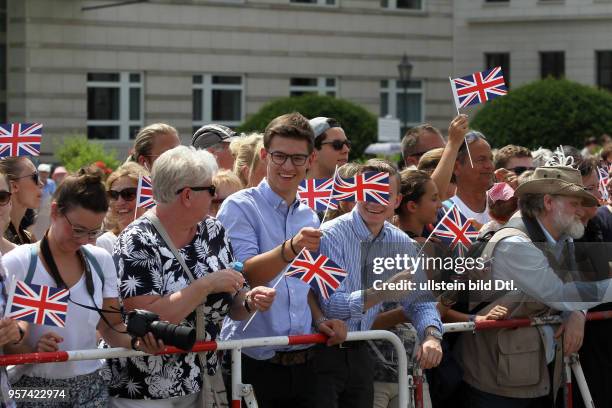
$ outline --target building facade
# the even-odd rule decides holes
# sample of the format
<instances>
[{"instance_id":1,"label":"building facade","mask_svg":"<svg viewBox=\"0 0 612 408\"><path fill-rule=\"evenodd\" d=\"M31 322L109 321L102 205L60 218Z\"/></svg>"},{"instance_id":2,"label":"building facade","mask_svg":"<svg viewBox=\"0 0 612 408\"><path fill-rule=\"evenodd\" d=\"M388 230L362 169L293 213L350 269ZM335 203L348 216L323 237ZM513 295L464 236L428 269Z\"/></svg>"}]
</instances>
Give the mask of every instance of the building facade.
<instances>
[{"instance_id":1,"label":"building facade","mask_svg":"<svg viewBox=\"0 0 612 408\"><path fill-rule=\"evenodd\" d=\"M562 77L585 84L612 90L612 0L455 0L454 5L454 74L465 75L480 69L501 66L505 77L511 88L549 76Z\"/></svg>"},{"instance_id":2,"label":"building facade","mask_svg":"<svg viewBox=\"0 0 612 408\"><path fill-rule=\"evenodd\" d=\"M0 87L0 112L10 122L40 122L44 123L43 156L49 157L63 137L78 134L101 140L124 155L132 144L132 138L141 126L156 122L165 122L176 126L185 142L189 141L194 128L212 122L237 126L271 99L309 92L334 96L352 101L381 116L391 114L412 124L427 121L444 129L454 113L447 76L452 70L453 1L446 0L158 0L112 7L100 7L122 0L0 0L0 13L5 12L6 34L0 30L0 42L5 58L5 89ZM406 94L398 78L397 65L405 53L414 67Z\"/></svg>"}]
</instances>

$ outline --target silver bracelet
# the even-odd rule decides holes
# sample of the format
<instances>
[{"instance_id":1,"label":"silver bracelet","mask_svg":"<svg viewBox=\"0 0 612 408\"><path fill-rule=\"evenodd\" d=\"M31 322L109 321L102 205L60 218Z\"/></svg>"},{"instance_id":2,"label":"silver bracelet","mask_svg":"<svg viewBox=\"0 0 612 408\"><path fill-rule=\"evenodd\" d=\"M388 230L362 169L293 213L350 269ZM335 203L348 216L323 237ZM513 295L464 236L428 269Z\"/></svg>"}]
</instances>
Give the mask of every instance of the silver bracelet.
<instances>
[{"instance_id":1,"label":"silver bracelet","mask_svg":"<svg viewBox=\"0 0 612 408\"><path fill-rule=\"evenodd\" d=\"M316 320L315 320L314 324L314 328L318 328L319 325L324 322L330 320L326 317L324 316L320 318Z\"/></svg>"}]
</instances>

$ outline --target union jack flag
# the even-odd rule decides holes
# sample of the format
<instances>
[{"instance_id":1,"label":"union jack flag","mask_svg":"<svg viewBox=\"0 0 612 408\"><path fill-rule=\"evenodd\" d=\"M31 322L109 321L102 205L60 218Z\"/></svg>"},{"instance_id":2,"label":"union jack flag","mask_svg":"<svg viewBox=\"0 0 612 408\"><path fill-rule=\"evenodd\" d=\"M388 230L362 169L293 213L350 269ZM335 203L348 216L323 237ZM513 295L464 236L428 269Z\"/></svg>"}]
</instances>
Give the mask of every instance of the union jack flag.
<instances>
[{"instance_id":1,"label":"union jack flag","mask_svg":"<svg viewBox=\"0 0 612 408\"><path fill-rule=\"evenodd\" d=\"M148 209L154 207L156 204L153 198L153 192L152 183L150 177L146 176L140 176L138 185L137 194L137 208L146 208Z\"/></svg>"},{"instance_id":2,"label":"union jack flag","mask_svg":"<svg viewBox=\"0 0 612 408\"><path fill-rule=\"evenodd\" d=\"M350 178L343 178L337 175L335 179L332 198L339 201L375 202L384 205L388 205L390 193L389 178L389 174L385 172L365 172L367 173L358 174Z\"/></svg>"},{"instance_id":3,"label":"union jack flag","mask_svg":"<svg viewBox=\"0 0 612 408\"><path fill-rule=\"evenodd\" d=\"M332 196L334 182L333 178L325 178L323 179L305 179L299 185L297 194L300 201L308 206L316 212L325 211L328 207L333 210L338 208L336 201L331 199L331 194Z\"/></svg>"},{"instance_id":4,"label":"union jack flag","mask_svg":"<svg viewBox=\"0 0 612 408\"><path fill-rule=\"evenodd\" d=\"M55 288L43 285L27 284L22 281L17 281L13 294L9 300L8 311L7 317L17 320L27 321L34 324L64 327L68 308L69 291L67 289Z\"/></svg>"},{"instance_id":5,"label":"union jack flag","mask_svg":"<svg viewBox=\"0 0 612 408\"><path fill-rule=\"evenodd\" d=\"M478 232L472 225L471 220L467 219L454 204L448 211L432 232L434 234L439 237L442 242L447 245L451 250L458 246L461 254L463 253L463 249L469 249L473 242L478 236Z\"/></svg>"},{"instance_id":6,"label":"union jack flag","mask_svg":"<svg viewBox=\"0 0 612 408\"><path fill-rule=\"evenodd\" d=\"M466 107L475 104L483 103L487 101L507 94L507 90L500 66L495 68L481 72L477 72L467 76L452 79L451 84L456 105L458 109Z\"/></svg>"},{"instance_id":7,"label":"union jack flag","mask_svg":"<svg viewBox=\"0 0 612 408\"><path fill-rule=\"evenodd\" d=\"M286 276L298 278L308 284L325 299L329 299L330 295L332 295L346 277L348 273L341 268L329 258L324 255L309 252L306 248L292 262L285 273Z\"/></svg>"},{"instance_id":8,"label":"union jack flag","mask_svg":"<svg viewBox=\"0 0 612 408\"><path fill-rule=\"evenodd\" d=\"M27 156L38 156L40 152L40 148L42 136L42 124L38 123L31 124L21 123L13 124L0 124L0 157Z\"/></svg>"},{"instance_id":9,"label":"union jack flag","mask_svg":"<svg viewBox=\"0 0 612 408\"><path fill-rule=\"evenodd\" d=\"M608 188L609 180L609 175L608 170L602 167L598 167L598 180L599 178L598 188L603 200L608 200L609 196L607 186Z\"/></svg>"}]
</instances>

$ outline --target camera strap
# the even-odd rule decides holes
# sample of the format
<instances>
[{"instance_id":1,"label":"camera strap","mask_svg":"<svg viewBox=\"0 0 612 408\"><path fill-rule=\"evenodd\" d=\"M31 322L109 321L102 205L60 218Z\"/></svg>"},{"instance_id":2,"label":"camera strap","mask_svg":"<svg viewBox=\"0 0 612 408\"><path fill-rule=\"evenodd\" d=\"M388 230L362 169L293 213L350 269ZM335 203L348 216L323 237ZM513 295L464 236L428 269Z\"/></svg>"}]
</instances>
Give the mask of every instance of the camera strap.
<instances>
[{"instance_id":1,"label":"camera strap","mask_svg":"<svg viewBox=\"0 0 612 408\"><path fill-rule=\"evenodd\" d=\"M157 216L157 215L150 211L149 211L143 215L148 219L149 219L159 234L173 254L192 283L196 280L193 274L186 264L183 257L179 252L169 236L166 230ZM205 314L204 311L204 305L200 304L196 309L196 338L198 341L205 340L204 319ZM199 354L202 373L204 373L205 361L205 353L197 353Z\"/></svg>"},{"instance_id":2,"label":"camera strap","mask_svg":"<svg viewBox=\"0 0 612 408\"><path fill-rule=\"evenodd\" d=\"M111 324L103 313L116 313L123 314L121 310L106 310L97 307L94 297L94 287L92 273L89 263L81 248L77 253L84 268L86 288L94 306L85 305L75 301L69 296L68 300L72 303L80 307L97 312L102 320L113 330L122 334L128 333L125 331L120 331L114 328L112 324ZM60 273L49 246L48 241L48 230L40 242L40 249L42 257L49 269L49 273L55 282L58 288L68 288ZM37 253L35 246L32 250L32 256ZM37 257L33 256L32 261L36 261ZM104 282L102 279L102 285Z\"/></svg>"}]
</instances>

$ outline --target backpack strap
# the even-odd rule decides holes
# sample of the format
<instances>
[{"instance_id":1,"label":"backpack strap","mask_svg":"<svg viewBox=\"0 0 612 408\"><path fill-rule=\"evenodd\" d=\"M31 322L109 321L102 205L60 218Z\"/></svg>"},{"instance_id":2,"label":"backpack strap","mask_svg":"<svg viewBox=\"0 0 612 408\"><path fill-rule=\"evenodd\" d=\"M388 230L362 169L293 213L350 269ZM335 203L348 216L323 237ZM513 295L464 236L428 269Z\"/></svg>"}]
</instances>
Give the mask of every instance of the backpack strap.
<instances>
[{"instance_id":1,"label":"backpack strap","mask_svg":"<svg viewBox=\"0 0 612 408\"><path fill-rule=\"evenodd\" d=\"M85 248L85 246L83 246L80 248L83 253L84 254L86 259L92 264L93 268L102 282L102 288L104 288L105 278L100 265L96 258L93 255L90 251Z\"/></svg>"},{"instance_id":2,"label":"backpack strap","mask_svg":"<svg viewBox=\"0 0 612 408\"><path fill-rule=\"evenodd\" d=\"M38 258L38 245L36 244L31 244L30 247L30 260L28 269L27 274L24 281L27 285L30 285L32 281L33 277L37 264Z\"/></svg>"}]
</instances>

